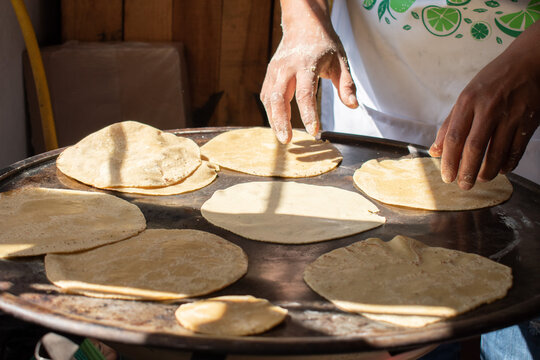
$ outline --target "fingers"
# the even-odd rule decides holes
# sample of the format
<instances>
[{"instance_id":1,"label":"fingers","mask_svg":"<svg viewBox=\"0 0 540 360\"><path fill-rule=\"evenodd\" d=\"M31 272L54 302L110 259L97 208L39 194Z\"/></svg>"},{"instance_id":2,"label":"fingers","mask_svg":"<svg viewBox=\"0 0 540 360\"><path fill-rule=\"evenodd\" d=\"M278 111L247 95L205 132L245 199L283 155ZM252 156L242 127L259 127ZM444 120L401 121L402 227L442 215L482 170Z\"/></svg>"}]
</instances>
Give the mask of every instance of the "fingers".
<instances>
[{"instance_id":1,"label":"fingers","mask_svg":"<svg viewBox=\"0 0 540 360\"><path fill-rule=\"evenodd\" d=\"M318 77L314 71L307 70L298 74L297 75L296 98L302 121L308 133L313 136L317 135L319 128L319 121L318 117L316 96L318 84Z\"/></svg>"},{"instance_id":2,"label":"fingers","mask_svg":"<svg viewBox=\"0 0 540 360\"><path fill-rule=\"evenodd\" d=\"M294 77L288 77L283 79L279 79L280 75L278 71L277 80L273 73L267 73L261 92L261 98L267 114L270 125L279 141L284 144L289 143L292 137L292 130L290 122L291 112L290 103L293 97L296 82Z\"/></svg>"},{"instance_id":3,"label":"fingers","mask_svg":"<svg viewBox=\"0 0 540 360\"><path fill-rule=\"evenodd\" d=\"M492 180L502 169L505 165L512 151L512 145L515 134L522 121L521 121L526 110L524 103L514 103L512 107L509 107L509 111L502 111L492 135L487 151L478 176L479 181L484 182Z\"/></svg>"},{"instance_id":4,"label":"fingers","mask_svg":"<svg viewBox=\"0 0 540 360\"><path fill-rule=\"evenodd\" d=\"M476 180L483 182L491 180L496 177L498 173L506 173L512 171L518 164L531 138L540 122L540 117L536 116L534 111L525 111L523 102L507 107L509 112L499 111L498 106L479 108L477 106L475 114L471 111L467 112L458 105L452 110L451 114L443 124L429 153L433 156L442 155L441 168L442 180L448 183L456 180L460 188L468 190L474 186Z\"/></svg>"},{"instance_id":5,"label":"fingers","mask_svg":"<svg viewBox=\"0 0 540 360\"><path fill-rule=\"evenodd\" d=\"M447 128L444 134L443 147L441 163L441 175L444 182L449 183L453 182L457 178L461 158L467 137L471 129L474 114L470 108L462 106L459 102L456 104L449 117Z\"/></svg>"},{"instance_id":6,"label":"fingers","mask_svg":"<svg viewBox=\"0 0 540 360\"><path fill-rule=\"evenodd\" d=\"M494 130L493 127L496 122L492 121L493 112L490 113L481 111L482 112L475 113L471 128L464 145L459 166L459 172L457 176L457 180L459 187L465 190L471 189L474 185L482 163L489 142Z\"/></svg>"},{"instance_id":7,"label":"fingers","mask_svg":"<svg viewBox=\"0 0 540 360\"><path fill-rule=\"evenodd\" d=\"M483 182L490 181L497 176L509 154L511 145L511 139L516 130L506 119L501 119L501 121L496 128L492 137L479 173L478 176L478 181Z\"/></svg>"},{"instance_id":8,"label":"fingers","mask_svg":"<svg viewBox=\"0 0 540 360\"><path fill-rule=\"evenodd\" d=\"M507 173L516 168L525 150L527 145L540 123L540 116L533 111L529 111L524 115L523 120L516 130L512 142L508 155L501 168L501 173Z\"/></svg>"},{"instance_id":9,"label":"fingers","mask_svg":"<svg viewBox=\"0 0 540 360\"><path fill-rule=\"evenodd\" d=\"M338 94L343 104L353 109L358 107L358 102L356 96L356 87L350 73L346 57L338 56L337 61L333 61L332 65L327 71L327 76L332 82L334 86L338 91Z\"/></svg>"},{"instance_id":10,"label":"fingers","mask_svg":"<svg viewBox=\"0 0 540 360\"><path fill-rule=\"evenodd\" d=\"M450 114L445 120L441 126L441 127L437 133L435 141L434 141L429 150L429 152L430 156L435 157L439 157L442 155L443 151L443 147L444 139L446 135L448 129L448 125L450 121L452 110Z\"/></svg>"}]
</instances>

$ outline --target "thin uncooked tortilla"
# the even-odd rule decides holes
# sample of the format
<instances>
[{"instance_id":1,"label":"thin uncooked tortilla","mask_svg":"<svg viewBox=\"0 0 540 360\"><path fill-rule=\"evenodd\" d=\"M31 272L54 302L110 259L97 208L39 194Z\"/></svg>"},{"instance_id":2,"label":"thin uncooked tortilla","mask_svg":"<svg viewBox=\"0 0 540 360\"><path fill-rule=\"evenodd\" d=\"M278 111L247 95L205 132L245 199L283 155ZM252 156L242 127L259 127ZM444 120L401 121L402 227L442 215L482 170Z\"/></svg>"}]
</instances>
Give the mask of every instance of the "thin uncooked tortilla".
<instances>
[{"instance_id":1,"label":"thin uncooked tortilla","mask_svg":"<svg viewBox=\"0 0 540 360\"><path fill-rule=\"evenodd\" d=\"M293 130L293 140L287 145L280 144L270 128L256 128L233 130L220 134L201 147L203 157L225 168L249 174L263 176L273 176L291 178L309 177L325 173L337 167L343 158L338 150L329 142L319 141L303 131Z\"/></svg>"},{"instance_id":2,"label":"thin uncooked tortilla","mask_svg":"<svg viewBox=\"0 0 540 360\"><path fill-rule=\"evenodd\" d=\"M429 324L444 320L444 317L429 316L409 315L397 315L385 314L363 313L359 313L363 316L372 320L376 321L389 323L401 326L418 328L423 327Z\"/></svg>"},{"instance_id":3,"label":"thin uncooked tortilla","mask_svg":"<svg viewBox=\"0 0 540 360\"><path fill-rule=\"evenodd\" d=\"M416 240L398 235L388 242L375 238L371 238L328 252L306 267L304 274L304 280L313 290L345 311L359 313L381 320L400 324L406 326L420 326L465 312L485 303L489 303L505 296L512 283L511 268L475 254L437 247L430 247Z\"/></svg>"},{"instance_id":4,"label":"thin uncooked tortilla","mask_svg":"<svg viewBox=\"0 0 540 360\"><path fill-rule=\"evenodd\" d=\"M379 226L385 222L385 218L377 215L378 208L358 193L333 187L281 181L268 181L264 182L250 182L238 184L223 190L218 190L201 207L201 214L211 223L252 240L289 244L299 244L310 243L338 238L359 233Z\"/></svg>"},{"instance_id":5,"label":"thin uncooked tortilla","mask_svg":"<svg viewBox=\"0 0 540 360\"><path fill-rule=\"evenodd\" d=\"M207 232L196 230L164 229L149 229L132 238L110 245L74 254L50 254L45 257L45 268L48 279L57 286L68 292L97 297L128 299L161 300L179 299L207 294L230 285L244 275L247 270L247 256L241 248L218 236Z\"/></svg>"},{"instance_id":6,"label":"thin uncooked tortilla","mask_svg":"<svg viewBox=\"0 0 540 360\"><path fill-rule=\"evenodd\" d=\"M53 252L70 252L83 250L122 240L143 231L146 227L145 217L137 206L114 196L103 193L59 189L37 188L22 188L0 194L0 257L33 256Z\"/></svg>"},{"instance_id":7,"label":"thin uncooked tortilla","mask_svg":"<svg viewBox=\"0 0 540 360\"><path fill-rule=\"evenodd\" d=\"M393 160L369 160L355 171L353 178L356 185L369 196L384 203L408 207L432 210L466 210L482 208L496 205L508 199L512 193L512 185L504 175L498 175L494 180L484 183L477 182L471 190L466 191L459 188L456 182L448 184L441 181L440 158L402 158Z\"/></svg>"},{"instance_id":8,"label":"thin uncooked tortilla","mask_svg":"<svg viewBox=\"0 0 540 360\"><path fill-rule=\"evenodd\" d=\"M115 187L161 187L177 183L194 172L201 163L199 147L193 140L168 133L147 125L133 121L125 121L108 126L87 136L76 144L65 149L59 156L56 163L59 170L68 176L86 184L100 188Z\"/></svg>"},{"instance_id":9,"label":"thin uncooked tortilla","mask_svg":"<svg viewBox=\"0 0 540 360\"><path fill-rule=\"evenodd\" d=\"M278 306L272 305L269 301L251 296L222 296L198 301L181 305L175 313L176 318L181 325L192 331L205 334L223 336L240 336L258 334L266 331L274 327L283 321L287 314L287 310Z\"/></svg>"},{"instance_id":10,"label":"thin uncooked tortilla","mask_svg":"<svg viewBox=\"0 0 540 360\"><path fill-rule=\"evenodd\" d=\"M124 187L106 188L109 190L120 192L147 195L159 195L163 196L168 195L175 195L194 191L202 188L213 182L217 176L217 172L219 171L219 167L209 163L207 161L203 161L201 165L196 169L194 173L189 176L178 183L164 187L154 188L130 187Z\"/></svg>"}]
</instances>

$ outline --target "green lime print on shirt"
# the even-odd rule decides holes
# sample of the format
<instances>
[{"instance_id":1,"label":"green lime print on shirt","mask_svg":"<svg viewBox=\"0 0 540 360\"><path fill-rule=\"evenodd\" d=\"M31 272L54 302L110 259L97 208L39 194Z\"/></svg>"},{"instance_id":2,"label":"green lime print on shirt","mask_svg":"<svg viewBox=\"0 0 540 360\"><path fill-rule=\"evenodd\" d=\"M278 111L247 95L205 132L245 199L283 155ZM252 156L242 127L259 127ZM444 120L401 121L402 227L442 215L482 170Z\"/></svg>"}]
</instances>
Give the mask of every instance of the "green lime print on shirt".
<instances>
[{"instance_id":1,"label":"green lime print on shirt","mask_svg":"<svg viewBox=\"0 0 540 360\"><path fill-rule=\"evenodd\" d=\"M439 37L444 37L454 34L455 38L463 38L463 34L469 34L473 39L481 41L488 39L494 31L500 35L500 32L512 37L516 37L532 24L540 19L540 0L529 0L527 7L523 10L511 13L505 13L503 8L506 0L446 0L446 6L429 5L423 8L421 13L416 11L410 11L409 15L405 15L417 0L363 0L363 7L367 10L376 10L379 20L389 25L400 16L409 16L412 21L421 19L425 28L432 34ZM404 24L401 28L406 31L411 30L415 24ZM498 44L502 44L503 40L494 34L494 41ZM484 21L487 15L482 13L488 13L489 22ZM463 20L463 27L460 28ZM516 2L519 0L510 0Z\"/></svg>"},{"instance_id":2,"label":"green lime print on shirt","mask_svg":"<svg viewBox=\"0 0 540 360\"><path fill-rule=\"evenodd\" d=\"M458 29L461 22L461 12L455 8L443 7L432 5L424 8L422 12L422 20L427 30L434 35L442 37L450 35Z\"/></svg>"},{"instance_id":3,"label":"green lime print on shirt","mask_svg":"<svg viewBox=\"0 0 540 360\"><path fill-rule=\"evenodd\" d=\"M488 38L491 33L491 28L489 24L485 22L481 21L482 22L477 22L472 25L471 28L471 35L474 39L479 40L484 40Z\"/></svg>"},{"instance_id":4,"label":"green lime print on shirt","mask_svg":"<svg viewBox=\"0 0 540 360\"><path fill-rule=\"evenodd\" d=\"M491 0L490 1L486 1L485 4L487 6L493 8L498 7L500 6L499 2Z\"/></svg>"},{"instance_id":5,"label":"green lime print on shirt","mask_svg":"<svg viewBox=\"0 0 540 360\"><path fill-rule=\"evenodd\" d=\"M368 10L370 10L375 5L376 1L377 0L364 0L363 7L367 9Z\"/></svg>"},{"instance_id":6,"label":"green lime print on shirt","mask_svg":"<svg viewBox=\"0 0 540 360\"><path fill-rule=\"evenodd\" d=\"M514 13L504 14L495 18L495 23L502 32L512 37L516 37L522 33L522 32L536 21L540 19L540 0L531 0L525 10L519 11Z\"/></svg>"},{"instance_id":7,"label":"green lime print on shirt","mask_svg":"<svg viewBox=\"0 0 540 360\"><path fill-rule=\"evenodd\" d=\"M402 13L408 10L415 1L416 0L390 0L390 8L395 11L399 13Z\"/></svg>"},{"instance_id":8,"label":"green lime print on shirt","mask_svg":"<svg viewBox=\"0 0 540 360\"><path fill-rule=\"evenodd\" d=\"M462 6L467 4L472 0L447 0L447 5L452 6Z\"/></svg>"}]
</instances>

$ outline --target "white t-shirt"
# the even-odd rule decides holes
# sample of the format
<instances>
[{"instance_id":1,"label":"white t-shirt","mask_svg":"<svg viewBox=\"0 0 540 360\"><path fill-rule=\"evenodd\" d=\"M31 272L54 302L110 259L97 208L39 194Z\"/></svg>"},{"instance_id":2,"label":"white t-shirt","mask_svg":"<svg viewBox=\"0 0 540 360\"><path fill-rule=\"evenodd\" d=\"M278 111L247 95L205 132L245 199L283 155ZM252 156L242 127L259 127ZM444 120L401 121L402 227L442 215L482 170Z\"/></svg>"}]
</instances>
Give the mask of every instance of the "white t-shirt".
<instances>
[{"instance_id":1,"label":"white t-shirt","mask_svg":"<svg viewBox=\"0 0 540 360\"><path fill-rule=\"evenodd\" d=\"M352 110L343 105L329 81L322 81L322 129L327 130L387 138L428 146L434 141L438 129L447 116L461 91L479 71L506 48L520 32L540 17L540 0L335 0L333 5L332 22L346 50L353 78L357 87L357 97L361 105L358 109ZM540 184L540 130L532 138L516 172Z\"/></svg>"}]
</instances>

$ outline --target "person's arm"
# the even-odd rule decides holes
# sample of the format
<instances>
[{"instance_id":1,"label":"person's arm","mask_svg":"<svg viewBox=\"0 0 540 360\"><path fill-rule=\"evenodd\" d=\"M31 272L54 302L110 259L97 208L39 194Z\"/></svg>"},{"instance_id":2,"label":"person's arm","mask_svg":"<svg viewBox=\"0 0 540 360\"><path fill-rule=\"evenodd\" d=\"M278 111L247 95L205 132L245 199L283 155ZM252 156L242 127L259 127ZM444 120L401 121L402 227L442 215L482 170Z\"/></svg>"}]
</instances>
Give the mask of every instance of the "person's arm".
<instances>
[{"instance_id":1,"label":"person's arm","mask_svg":"<svg viewBox=\"0 0 540 360\"><path fill-rule=\"evenodd\" d=\"M291 114L290 103L295 95L303 123L308 133L316 135L319 129L319 123L316 98L319 77L330 78L337 89L344 104L352 108L357 108L356 89L350 74L345 53L341 43L331 24L328 5L326 0L281 0L283 37L268 66L260 97L264 105L271 126L280 142L287 143L291 141L292 133L290 120Z\"/></svg>"},{"instance_id":2,"label":"person's arm","mask_svg":"<svg viewBox=\"0 0 540 360\"><path fill-rule=\"evenodd\" d=\"M493 179L497 174L510 172L517 166L531 137L540 123L540 21L537 21L513 41L505 51L481 70L462 91L450 113L442 125L430 150L431 156L442 157L441 171L443 180L448 183L456 180L461 188L467 190L473 187L476 180L481 182Z\"/></svg>"}]
</instances>

